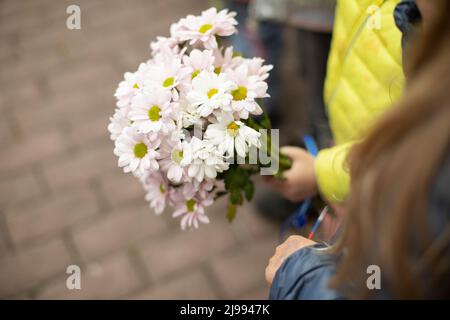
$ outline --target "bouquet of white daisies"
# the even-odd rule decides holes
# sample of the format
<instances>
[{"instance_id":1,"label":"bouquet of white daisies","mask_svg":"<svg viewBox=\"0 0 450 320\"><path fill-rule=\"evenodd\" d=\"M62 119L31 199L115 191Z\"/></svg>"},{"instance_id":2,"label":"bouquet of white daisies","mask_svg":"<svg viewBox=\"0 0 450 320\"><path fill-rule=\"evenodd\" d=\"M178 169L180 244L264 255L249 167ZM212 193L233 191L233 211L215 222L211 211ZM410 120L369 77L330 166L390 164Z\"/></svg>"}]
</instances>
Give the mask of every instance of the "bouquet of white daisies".
<instances>
[{"instance_id":1,"label":"bouquet of white daisies","mask_svg":"<svg viewBox=\"0 0 450 320\"><path fill-rule=\"evenodd\" d=\"M162 213L167 205L174 209L173 217L181 217L181 228L198 228L199 223L210 223L205 208L213 203L217 197L228 195L229 202L227 216L230 221L234 218L237 205L252 198L254 186L250 176L263 166L258 159L250 161L255 150L275 153L268 135L261 135L260 129L270 130L270 123L263 113L259 99L268 97L266 80L272 67L265 64L262 58L245 58L234 52L232 47L221 47L223 37L236 33L235 13L224 10L218 12L215 8L211 8L196 16L189 15L170 26L170 37L159 37L151 45L151 58L146 62L140 64L136 72L125 74L116 91L117 107L108 128L115 145L114 152L118 159L118 165L127 173L131 173L139 179L146 191L146 199L157 214ZM289 161L282 159L280 169L289 167ZM251 115L259 115L260 121L252 120Z\"/></svg>"}]
</instances>

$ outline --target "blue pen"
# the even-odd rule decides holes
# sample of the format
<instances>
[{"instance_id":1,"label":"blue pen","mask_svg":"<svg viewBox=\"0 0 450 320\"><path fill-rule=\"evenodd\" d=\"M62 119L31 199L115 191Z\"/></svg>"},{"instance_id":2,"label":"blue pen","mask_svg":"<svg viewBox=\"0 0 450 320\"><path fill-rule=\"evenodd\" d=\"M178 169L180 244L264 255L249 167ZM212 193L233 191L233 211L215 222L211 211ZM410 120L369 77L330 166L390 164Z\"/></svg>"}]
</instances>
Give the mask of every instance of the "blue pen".
<instances>
[{"instance_id":1,"label":"blue pen","mask_svg":"<svg viewBox=\"0 0 450 320\"><path fill-rule=\"evenodd\" d=\"M303 137L303 139L305 146L307 150L312 156L316 157L319 151L316 143L314 139L311 135L307 134L306 133Z\"/></svg>"},{"instance_id":2,"label":"blue pen","mask_svg":"<svg viewBox=\"0 0 450 320\"><path fill-rule=\"evenodd\" d=\"M311 205L311 199L305 199L295 213L295 218L293 219L293 223L296 228L300 228L304 226L306 223L307 212L309 209ZM303 141L307 151L314 157L316 157L319 151L316 143L314 139L311 135L307 134L306 133L303 137Z\"/></svg>"}]
</instances>

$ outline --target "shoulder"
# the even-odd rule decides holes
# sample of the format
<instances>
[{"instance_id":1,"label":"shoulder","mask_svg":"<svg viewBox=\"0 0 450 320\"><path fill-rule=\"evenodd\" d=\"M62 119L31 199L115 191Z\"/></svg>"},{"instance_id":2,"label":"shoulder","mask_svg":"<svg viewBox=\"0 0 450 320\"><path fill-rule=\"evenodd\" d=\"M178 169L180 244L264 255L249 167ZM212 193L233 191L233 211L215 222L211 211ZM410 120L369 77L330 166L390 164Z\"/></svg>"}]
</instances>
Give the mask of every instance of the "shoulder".
<instances>
[{"instance_id":1,"label":"shoulder","mask_svg":"<svg viewBox=\"0 0 450 320\"><path fill-rule=\"evenodd\" d=\"M328 282L335 270L336 260L335 256L325 251L323 245L316 245L298 250L286 259L277 272L270 290L270 299L285 299L289 300L298 299L342 299L338 292L332 289L328 288Z\"/></svg>"}]
</instances>

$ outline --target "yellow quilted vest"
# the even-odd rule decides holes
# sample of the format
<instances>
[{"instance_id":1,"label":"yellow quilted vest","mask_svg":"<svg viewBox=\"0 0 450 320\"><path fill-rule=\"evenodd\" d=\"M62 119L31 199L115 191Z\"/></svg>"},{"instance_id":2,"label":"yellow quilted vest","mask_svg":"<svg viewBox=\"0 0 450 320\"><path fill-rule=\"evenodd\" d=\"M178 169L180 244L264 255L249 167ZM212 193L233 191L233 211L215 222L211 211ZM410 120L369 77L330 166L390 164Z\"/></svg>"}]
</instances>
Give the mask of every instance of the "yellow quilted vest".
<instances>
[{"instance_id":1,"label":"yellow quilted vest","mask_svg":"<svg viewBox=\"0 0 450 320\"><path fill-rule=\"evenodd\" d=\"M338 0L337 4L331 49L328 60L327 75L324 92L324 98L335 143L334 147L322 150L316 159L315 168L319 188L323 196L333 202L340 202L344 200L349 190L350 178L345 164L348 151L354 142L363 138L366 131L384 110L394 103L401 94L404 81L402 66L401 34L395 25L393 14L394 9L399 0Z\"/></svg>"}]
</instances>

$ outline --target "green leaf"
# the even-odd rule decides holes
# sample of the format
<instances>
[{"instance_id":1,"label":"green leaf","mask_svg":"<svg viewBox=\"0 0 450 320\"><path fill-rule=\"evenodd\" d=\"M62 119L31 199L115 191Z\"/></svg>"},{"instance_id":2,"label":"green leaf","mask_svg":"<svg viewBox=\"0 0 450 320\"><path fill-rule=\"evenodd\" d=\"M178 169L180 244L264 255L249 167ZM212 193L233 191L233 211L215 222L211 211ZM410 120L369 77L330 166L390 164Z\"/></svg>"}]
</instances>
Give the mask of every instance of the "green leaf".
<instances>
[{"instance_id":1,"label":"green leaf","mask_svg":"<svg viewBox=\"0 0 450 320\"><path fill-rule=\"evenodd\" d=\"M243 166L233 165L223 174L226 189L229 194L229 203L236 205L243 205L244 197L249 200L252 198L254 191L254 187L250 177L255 168Z\"/></svg>"},{"instance_id":2,"label":"green leaf","mask_svg":"<svg viewBox=\"0 0 450 320\"><path fill-rule=\"evenodd\" d=\"M232 189L230 195L230 202L235 205L239 205L242 204L243 200L243 198L240 189L236 188L234 189Z\"/></svg>"},{"instance_id":3,"label":"green leaf","mask_svg":"<svg viewBox=\"0 0 450 320\"><path fill-rule=\"evenodd\" d=\"M254 130L259 130L261 127L253 118L249 117L248 119L244 120L244 123L251 128L256 129Z\"/></svg>"},{"instance_id":4,"label":"green leaf","mask_svg":"<svg viewBox=\"0 0 450 320\"><path fill-rule=\"evenodd\" d=\"M232 179L234 168L233 166L230 166L228 171L223 172L224 181L226 190L230 190L231 189Z\"/></svg>"},{"instance_id":5,"label":"green leaf","mask_svg":"<svg viewBox=\"0 0 450 320\"><path fill-rule=\"evenodd\" d=\"M247 181L249 182L245 185L244 190L245 196L247 200L247 201L251 201L253 197L254 193L254 185L252 181L250 180Z\"/></svg>"},{"instance_id":6,"label":"green leaf","mask_svg":"<svg viewBox=\"0 0 450 320\"><path fill-rule=\"evenodd\" d=\"M261 123L261 126L266 129L272 129L271 121L267 113L264 112L260 123Z\"/></svg>"},{"instance_id":7,"label":"green leaf","mask_svg":"<svg viewBox=\"0 0 450 320\"><path fill-rule=\"evenodd\" d=\"M231 203L228 203L227 210L227 214L226 216L229 223L231 223L234 219L236 215L237 207L237 206Z\"/></svg>"}]
</instances>

